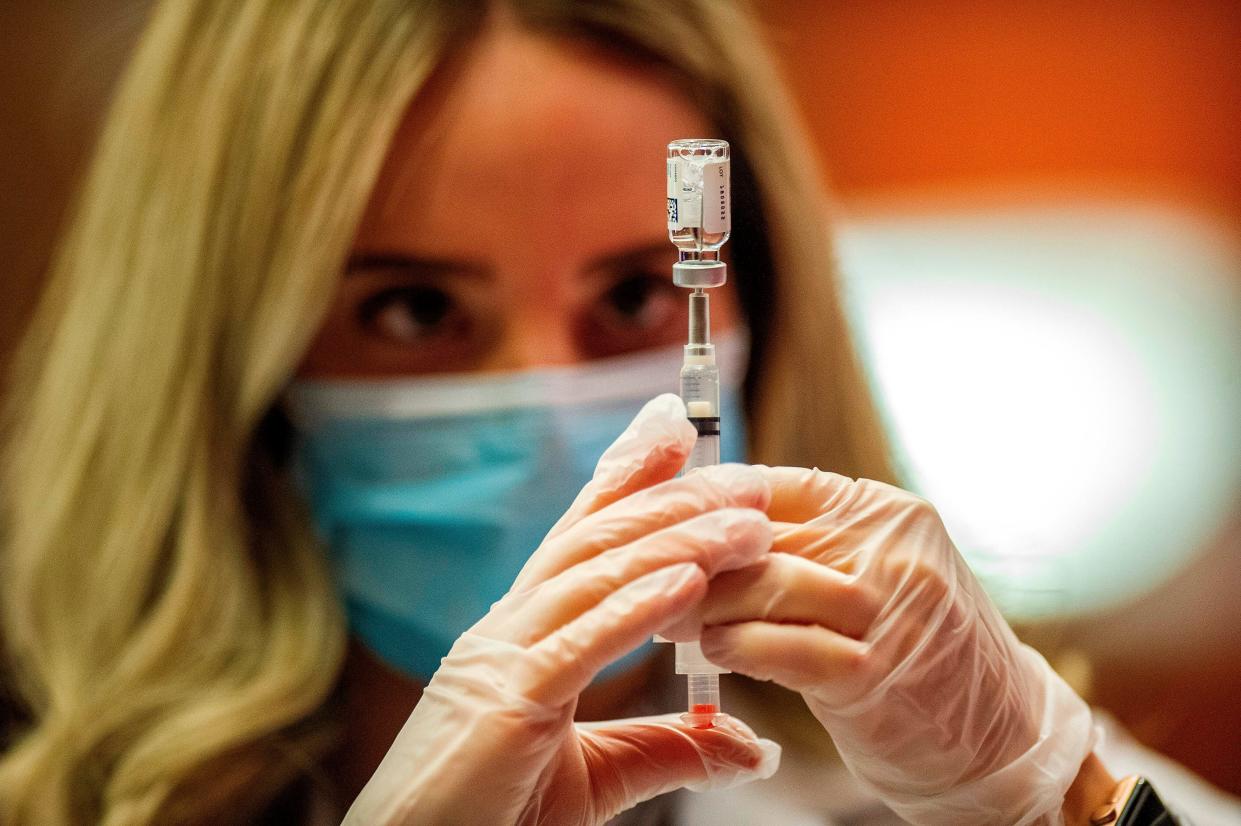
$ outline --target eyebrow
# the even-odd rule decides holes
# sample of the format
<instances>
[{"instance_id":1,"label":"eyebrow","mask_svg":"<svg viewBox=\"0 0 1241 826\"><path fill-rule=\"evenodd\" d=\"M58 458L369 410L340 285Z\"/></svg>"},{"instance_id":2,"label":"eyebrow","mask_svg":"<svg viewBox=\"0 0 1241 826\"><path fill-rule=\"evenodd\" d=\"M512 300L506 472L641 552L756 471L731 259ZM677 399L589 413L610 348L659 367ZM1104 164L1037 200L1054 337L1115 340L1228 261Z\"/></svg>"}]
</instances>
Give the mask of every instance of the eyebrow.
<instances>
[{"instance_id":1,"label":"eyebrow","mask_svg":"<svg viewBox=\"0 0 1241 826\"><path fill-rule=\"evenodd\" d=\"M659 240L618 251L606 253L588 262L585 269L589 272L623 269L646 263L654 256L662 255L668 258L670 267L676 256L676 250L669 241Z\"/></svg>"},{"instance_id":2,"label":"eyebrow","mask_svg":"<svg viewBox=\"0 0 1241 826\"><path fill-rule=\"evenodd\" d=\"M405 271L422 275L464 275L477 278L488 278L494 276L493 268L480 262L463 259L441 258L404 253L379 251L354 254L348 260L345 270L347 275L372 270ZM585 271L592 273L621 270L649 263L649 259L655 256L667 256L671 262L676 253L670 243L661 240L603 254L586 262Z\"/></svg>"},{"instance_id":3,"label":"eyebrow","mask_svg":"<svg viewBox=\"0 0 1241 826\"><path fill-rule=\"evenodd\" d=\"M449 259L390 252L368 252L353 255L349 258L345 270L347 275L370 270L401 270L422 275L442 275L457 274L480 278L492 277L493 271L491 267L478 262L462 259Z\"/></svg>"}]
</instances>

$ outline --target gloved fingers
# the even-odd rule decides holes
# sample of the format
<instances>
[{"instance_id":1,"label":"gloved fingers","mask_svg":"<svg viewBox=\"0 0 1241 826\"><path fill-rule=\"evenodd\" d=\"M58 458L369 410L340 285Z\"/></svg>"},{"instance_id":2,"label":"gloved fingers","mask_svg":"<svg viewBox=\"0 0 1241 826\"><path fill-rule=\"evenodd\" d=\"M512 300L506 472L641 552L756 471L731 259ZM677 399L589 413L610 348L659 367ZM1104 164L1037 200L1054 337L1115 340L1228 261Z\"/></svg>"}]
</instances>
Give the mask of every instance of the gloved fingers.
<instances>
[{"instance_id":1,"label":"gloved fingers","mask_svg":"<svg viewBox=\"0 0 1241 826\"><path fill-rule=\"evenodd\" d=\"M1058 679L1029 666L1018 643L958 555L934 507L917 496L881 483L789 468L759 468L772 488L773 551L768 560L794 554L850 575L883 601L860 642L818 624L797 625L758 621L705 626L700 639L704 655L720 665L757 678L774 680L801 692L813 714L827 726L850 769L907 821L930 824L1032 823L1044 813L1057 814L1065 791L1090 747L1089 709ZM734 574L725 574L711 585L723 589ZM703 612L716 605L709 592Z\"/></svg>"},{"instance_id":2,"label":"gloved fingers","mask_svg":"<svg viewBox=\"0 0 1241 826\"><path fill-rule=\"evenodd\" d=\"M793 467L773 467L760 465L755 467L771 487L772 497L767 510L773 521L796 523L805 523L821 516L849 500L853 487L858 483L853 479L838 474L812 469Z\"/></svg>"},{"instance_id":3,"label":"gloved fingers","mask_svg":"<svg viewBox=\"0 0 1241 826\"><path fill-rule=\"evenodd\" d=\"M766 508L769 494L767 484L751 466L729 464L709 467L685 476L665 481L631 495L583 518L553 538L546 540L526 564L513 587L514 592L528 589L583 561L700 514L723 508Z\"/></svg>"},{"instance_id":4,"label":"gloved fingers","mask_svg":"<svg viewBox=\"0 0 1241 826\"><path fill-rule=\"evenodd\" d=\"M605 820L639 802L681 787L698 791L727 788L773 775L779 764L782 749L774 741L759 737L741 721L726 716L712 729L696 729L686 725L675 715L577 725L592 791Z\"/></svg>"},{"instance_id":5,"label":"gloved fingers","mask_svg":"<svg viewBox=\"0 0 1241 826\"><path fill-rule=\"evenodd\" d=\"M593 607L528 648L519 666L518 690L533 702L546 706L558 706L575 698L604 666L638 647L660 628L672 623L697 603L706 592L707 578L703 570L693 563L680 563L661 568L624 585Z\"/></svg>"},{"instance_id":6,"label":"gloved fingers","mask_svg":"<svg viewBox=\"0 0 1241 826\"><path fill-rule=\"evenodd\" d=\"M504 624L514 636L513 641L526 645L533 644L596 605L618 589L640 577L667 566L685 562L695 563L707 576L751 564L767 553L771 542L771 530L765 514L761 510L725 508L703 514L647 535L626 545L610 550L560 573L533 589L517 596L515 608L506 614Z\"/></svg>"},{"instance_id":7,"label":"gloved fingers","mask_svg":"<svg viewBox=\"0 0 1241 826\"><path fill-rule=\"evenodd\" d=\"M784 521L773 517L773 551L797 555L831 567L844 573L864 577L870 568L883 567L888 578L905 560L944 569L954 564L956 555L937 511L929 502L911 493L872 480L858 480L822 513L803 523ZM759 469L768 477L771 470L786 469Z\"/></svg>"},{"instance_id":8,"label":"gloved fingers","mask_svg":"<svg viewBox=\"0 0 1241 826\"><path fill-rule=\"evenodd\" d=\"M558 535L583 517L650 485L675 477L682 467L696 439L696 432L688 420L683 402L675 394L665 393L646 403L629 426L603 454L597 464L593 477L549 533L548 538Z\"/></svg>"},{"instance_id":9,"label":"gloved fingers","mask_svg":"<svg viewBox=\"0 0 1241 826\"><path fill-rule=\"evenodd\" d=\"M855 639L862 639L883 606L883 597L862 581L821 564L787 553L767 554L758 564L720 574L712 579L700 608L703 624L724 625L755 620L820 625Z\"/></svg>"},{"instance_id":10,"label":"gloved fingers","mask_svg":"<svg viewBox=\"0 0 1241 826\"><path fill-rule=\"evenodd\" d=\"M851 685L867 684L872 663L869 645L818 625L798 625L751 621L727 625L704 626L700 640L704 655L714 664L756 679L773 681L794 690L820 689L834 681L844 681Z\"/></svg>"},{"instance_id":11,"label":"gloved fingers","mask_svg":"<svg viewBox=\"0 0 1241 826\"><path fill-rule=\"evenodd\" d=\"M786 524L774 524L772 553L768 555L787 574L787 579L770 578L757 583L759 590L742 595L755 604L764 592L775 606L768 620L819 624L867 642L894 663L913 650L942 617L952 603L959 576L974 581L962 562L958 568L956 554L936 521L934 533L886 523L879 527L870 524L842 526L809 524L790 530ZM718 624L765 617L723 616L713 619ZM715 605L717 598L709 594L702 606ZM721 589L728 586L728 578L711 583ZM885 533L907 541L887 541Z\"/></svg>"},{"instance_id":12,"label":"gloved fingers","mask_svg":"<svg viewBox=\"0 0 1241 826\"><path fill-rule=\"evenodd\" d=\"M846 575L859 575L873 558L867 534L873 530L873 526L862 526L843 520L838 522L830 515L805 524L772 521L773 535L773 551L798 556L824 566L828 566Z\"/></svg>"}]
</instances>

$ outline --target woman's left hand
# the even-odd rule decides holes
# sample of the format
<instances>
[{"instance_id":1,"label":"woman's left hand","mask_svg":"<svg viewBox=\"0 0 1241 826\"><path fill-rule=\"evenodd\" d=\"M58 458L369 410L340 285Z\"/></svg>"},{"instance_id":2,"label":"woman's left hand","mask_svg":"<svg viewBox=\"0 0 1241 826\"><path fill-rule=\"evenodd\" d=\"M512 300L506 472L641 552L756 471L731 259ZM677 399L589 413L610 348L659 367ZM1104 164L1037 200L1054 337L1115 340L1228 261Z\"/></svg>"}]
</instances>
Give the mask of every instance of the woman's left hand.
<instances>
[{"instance_id":1,"label":"woman's left hand","mask_svg":"<svg viewBox=\"0 0 1241 826\"><path fill-rule=\"evenodd\" d=\"M1094 736L1090 710L1037 653L1017 640L954 548L936 511L924 500L885 484L797 468L761 468L774 493L768 512L775 532L773 551L760 564L715 576L702 606L704 654L722 667L797 690L832 736L849 769L904 818L918 824L1011 824L1058 823L1063 796L1092 747Z\"/></svg>"}]
</instances>

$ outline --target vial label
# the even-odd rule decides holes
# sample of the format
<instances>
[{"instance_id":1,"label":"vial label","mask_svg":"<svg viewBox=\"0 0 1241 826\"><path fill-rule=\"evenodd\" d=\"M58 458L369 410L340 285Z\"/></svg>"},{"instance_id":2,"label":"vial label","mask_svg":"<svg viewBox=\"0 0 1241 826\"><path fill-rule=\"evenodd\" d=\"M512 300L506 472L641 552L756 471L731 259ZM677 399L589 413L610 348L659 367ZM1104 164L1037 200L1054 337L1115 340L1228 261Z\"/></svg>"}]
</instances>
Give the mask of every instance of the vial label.
<instances>
[{"instance_id":1,"label":"vial label","mask_svg":"<svg viewBox=\"0 0 1241 826\"><path fill-rule=\"evenodd\" d=\"M668 159L666 163L667 176L668 222L669 229L698 228L702 227L702 212L701 165L695 165L683 159Z\"/></svg>"},{"instance_id":2,"label":"vial label","mask_svg":"<svg viewBox=\"0 0 1241 826\"><path fill-rule=\"evenodd\" d=\"M725 161L704 164L702 174L702 229L709 233L725 233L731 231L730 180L730 164Z\"/></svg>"}]
</instances>

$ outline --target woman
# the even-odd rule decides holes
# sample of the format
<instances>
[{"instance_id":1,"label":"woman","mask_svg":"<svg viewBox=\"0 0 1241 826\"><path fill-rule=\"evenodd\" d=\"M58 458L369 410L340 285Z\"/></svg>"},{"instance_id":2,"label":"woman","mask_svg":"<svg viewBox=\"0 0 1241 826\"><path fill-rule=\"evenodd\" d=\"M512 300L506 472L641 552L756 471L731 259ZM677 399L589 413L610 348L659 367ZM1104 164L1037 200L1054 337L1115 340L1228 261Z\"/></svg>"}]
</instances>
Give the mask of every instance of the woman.
<instances>
[{"instance_id":1,"label":"woman","mask_svg":"<svg viewBox=\"0 0 1241 826\"><path fill-rule=\"evenodd\" d=\"M1054 822L1102 799L1112 781L1095 757L1089 711L1038 657L1017 644L958 559L932 509L893 488L810 471L731 466L674 480L692 438L675 399L656 398L628 429L617 423L684 331L680 297L667 283L658 161L668 138L712 134L732 141L736 230L730 243L736 290L716 296L716 327L739 352L745 327L751 347L743 394L752 461L823 466L851 477L891 478L878 426L846 337L805 157L746 16L724 2L202 2L162 3L123 81L46 294L17 364L6 443L3 633L14 720L0 765L0 812L6 822L330 822L351 805L356 822L594 823L679 786L721 787L774 772L779 749L736 722L700 731L668 717L575 727L571 719L609 719L639 710L665 671L641 650L651 633L677 625L723 666L800 691L868 789L917 823ZM590 372L607 379L598 398L523 408L534 422L484 401L527 386L580 388ZM475 626L447 651L462 627L443 620L463 604ZM563 456L523 441L563 434ZM634 815L673 818L660 798ZM622 429L594 474L578 475Z\"/></svg>"}]
</instances>

